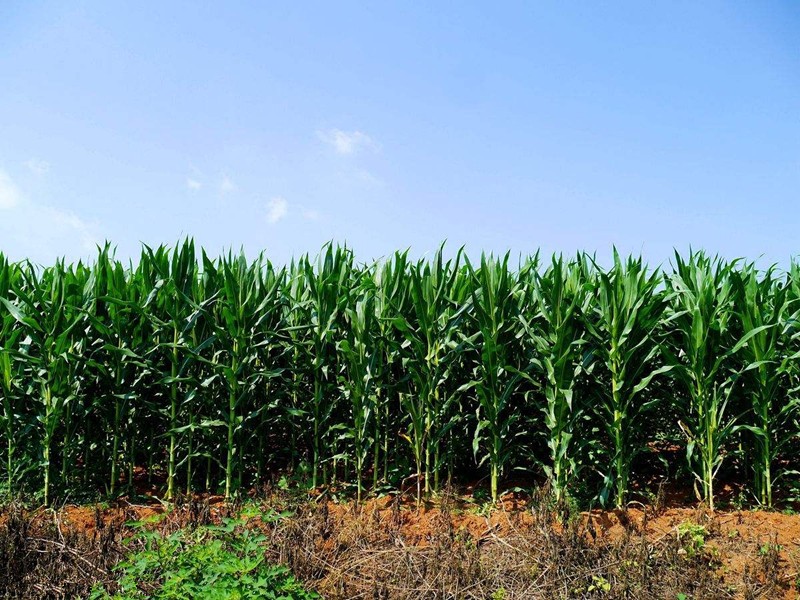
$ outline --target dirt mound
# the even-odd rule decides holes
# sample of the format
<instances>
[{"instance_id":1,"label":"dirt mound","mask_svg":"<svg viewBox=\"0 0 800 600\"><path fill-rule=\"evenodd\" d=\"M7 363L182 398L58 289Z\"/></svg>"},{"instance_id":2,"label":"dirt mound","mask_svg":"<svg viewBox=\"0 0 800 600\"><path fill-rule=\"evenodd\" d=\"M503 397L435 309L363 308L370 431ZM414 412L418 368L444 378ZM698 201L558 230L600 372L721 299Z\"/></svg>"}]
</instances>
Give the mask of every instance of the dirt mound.
<instances>
[{"instance_id":1,"label":"dirt mound","mask_svg":"<svg viewBox=\"0 0 800 600\"><path fill-rule=\"evenodd\" d=\"M4 597L64 597L90 588L93 582L111 576L110 566L123 555L122 539L135 533L126 523L142 520L165 532L192 525L215 523L230 515L245 519L268 534L267 555L271 560L290 566L298 577L330 598L643 598L773 598L797 598L800 557L800 516L758 511L710 512L695 508L658 509L642 505L625 511L594 510L589 512L554 511L547 501L509 495L494 509L470 502L469 498L450 496L419 506L408 496L388 496L361 503L277 497L246 507L224 504L219 497L192 498L168 509L160 503L130 504L123 500L112 506L66 506L57 511L8 509L0 513L0 546L5 572L14 574L0 591ZM259 518L259 514L279 512L289 507L293 515L281 519ZM42 591L19 595L22 589Z\"/></svg>"}]
</instances>

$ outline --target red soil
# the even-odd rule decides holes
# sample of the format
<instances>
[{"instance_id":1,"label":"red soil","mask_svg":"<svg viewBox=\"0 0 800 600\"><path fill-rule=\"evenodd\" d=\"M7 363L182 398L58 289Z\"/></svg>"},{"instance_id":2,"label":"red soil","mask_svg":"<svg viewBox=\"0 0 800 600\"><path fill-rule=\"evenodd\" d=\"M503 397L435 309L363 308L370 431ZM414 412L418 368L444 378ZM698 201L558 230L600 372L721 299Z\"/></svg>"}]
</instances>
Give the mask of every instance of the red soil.
<instances>
[{"instance_id":1,"label":"red soil","mask_svg":"<svg viewBox=\"0 0 800 600\"><path fill-rule=\"evenodd\" d=\"M651 542L677 535L678 525L689 522L703 525L708 532L707 549L716 555L718 568L725 578L737 582L771 543L779 551L779 578L785 583L785 598L800 598L795 585L800 569L800 515L760 511L708 512L698 508L670 508L657 512L648 507L642 506L625 511L597 510L581 513L583 531L598 542L621 540L630 531L643 532ZM477 543L535 526L535 518L531 511L525 511L525 500L510 494L505 496L499 506L487 513L479 512L465 501L457 501L443 510L438 506L427 505L417 508L412 497L398 503L391 497L368 500L358 507L351 503L342 504L327 500L327 508L335 519L344 522L368 514L373 521L400 531L406 544L421 546L428 544L433 531L440 530L443 520L450 519L454 530L470 537ZM121 525L129 521L142 521L166 512L162 504L134 505L122 501L116 507L65 506L57 514L63 524L89 533L112 524ZM225 514L226 507L220 496L202 499L208 502L208 516L214 520ZM42 518L49 518L42 512Z\"/></svg>"}]
</instances>

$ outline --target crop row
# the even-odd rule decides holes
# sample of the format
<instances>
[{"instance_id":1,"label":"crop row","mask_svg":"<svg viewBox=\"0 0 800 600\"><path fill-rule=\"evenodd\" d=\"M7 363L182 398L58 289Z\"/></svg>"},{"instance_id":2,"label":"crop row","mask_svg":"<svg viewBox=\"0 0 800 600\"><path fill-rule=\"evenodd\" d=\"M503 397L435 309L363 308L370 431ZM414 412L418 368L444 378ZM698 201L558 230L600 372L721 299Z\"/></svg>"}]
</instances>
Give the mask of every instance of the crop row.
<instances>
[{"instance_id":1,"label":"crop row","mask_svg":"<svg viewBox=\"0 0 800 600\"><path fill-rule=\"evenodd\" d=\"M668 439L682 447L685 477L694 478L699 498L713 507L716 481L722 466L735 463L753 500L768 506L797 463L793 449L798 436L800 268L758 270L753 264L710 257L702 253L676 254L669 268L652 270L640 258L615 256L612 266L602 269L587 254L543 260L538 254L511 266L508 257L484 256L475 264L462 253L413 261L403 251L371 264L358 264L349 249L328 244L316 258L305 256L285 267L231 253L212 260L188 239L173 249L144 247L137 263L125 266L104 246L93 262L42 267L0 259L0 472L6 494L38 494L46 505L56 497L100 492L111 497L130 491L140 471L163 476L165 497L201 490L222 492L229 497L282 473L293 473L311 486L352 485L359 499L365 490L415 483L419 497L436 491L448 481L487 476L493 499L514 472L546 477L556 499L585 493L606 505L621 506L629 500L641 453Z\"/></svg>"}]
</instances>

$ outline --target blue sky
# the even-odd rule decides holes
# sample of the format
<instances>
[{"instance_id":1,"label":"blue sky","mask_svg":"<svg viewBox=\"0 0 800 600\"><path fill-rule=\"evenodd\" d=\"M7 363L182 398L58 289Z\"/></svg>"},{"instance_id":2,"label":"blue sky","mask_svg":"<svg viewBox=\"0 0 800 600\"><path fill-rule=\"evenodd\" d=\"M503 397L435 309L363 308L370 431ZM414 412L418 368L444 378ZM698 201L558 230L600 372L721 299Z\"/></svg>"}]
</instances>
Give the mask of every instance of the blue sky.
<instances>
[{"instance_id":1,"label":"blue sky","mask_svg":"<svg viewBox=\"0 0 800 600\"><path fill-rule=\"evenodd\" d=\"M431 251L446 237L451 248L519 253L588 250L607 257L613 244L657 263L690 246L724 254L782 263L800 252L800 2L638 2L599 3L243 3L0 2L0 249L13 258L29 257L41 262L88 256L94 244L109 238L124 258L138 253L139 243L171 243L188 234L213 253L242 246L251 254L263 250L277 263L318 248L328 239L349 243L363 261L409 246L415 256Z\"/></svg>"}]
</instances>

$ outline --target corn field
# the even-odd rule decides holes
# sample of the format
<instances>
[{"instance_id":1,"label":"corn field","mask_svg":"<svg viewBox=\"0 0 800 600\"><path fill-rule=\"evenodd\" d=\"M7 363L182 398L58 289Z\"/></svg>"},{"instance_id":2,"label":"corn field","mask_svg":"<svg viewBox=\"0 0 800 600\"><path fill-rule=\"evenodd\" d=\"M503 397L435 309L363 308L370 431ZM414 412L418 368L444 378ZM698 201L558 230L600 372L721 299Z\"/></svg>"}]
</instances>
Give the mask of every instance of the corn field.
<instances>
[{"instance_id":1,"label":"corn field","mask_svg":"<svg viewBox=\"0 0 800 600\"><path fill-rule=\"evenodd\" d=\"M304 256L284 266L231 253L213 259L187 239L173 249L144 247L137 263L122 264L109 246L101 247L94 262L41 267L0 257L0 488L3 494L35 496L48 505L57 499L128 494L141 473L160 484L166 500L182 493L209 492L232 497L285 474L308 486L351 490L358 500L367 493L404 486L423 498L451 484L483 480L493 499L516 480L546 479L555 498L582 497L613 507L629 502L647 458L665 444L679 447L681 459L668 475L682 478L712 508L721 476L736 478L753 502L769 507L787 494L798 466L800 375L800 263L785 271L693 253L675 256L668 268L651 269L640 258L619 256L605 269L584 253L571 258L530 256L513 265L509 257L484 256L475 264L462 252L414 261L404 251L370 264L357 263L350 249L328 244L317 257Z\"/></svg>"}]
</instances>

